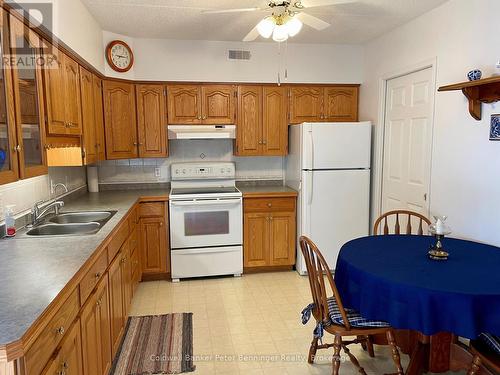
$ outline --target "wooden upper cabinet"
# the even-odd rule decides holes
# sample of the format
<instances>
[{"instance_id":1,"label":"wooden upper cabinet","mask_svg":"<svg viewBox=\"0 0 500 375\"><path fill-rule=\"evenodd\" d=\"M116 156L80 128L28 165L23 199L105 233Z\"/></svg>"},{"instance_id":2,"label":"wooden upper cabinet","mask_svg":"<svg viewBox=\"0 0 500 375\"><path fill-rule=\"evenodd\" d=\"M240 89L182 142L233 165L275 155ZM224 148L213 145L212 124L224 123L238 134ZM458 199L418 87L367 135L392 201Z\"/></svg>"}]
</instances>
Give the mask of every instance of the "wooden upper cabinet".
<instances>
[{"instance_id":1,"label":"wooden upper cabinet","mask_svg":"<svg viewBox=\"0 0 500 375\"><path fill-rule=\"evenodd\" d=\"M201 85L202 103L202 124L209 124L222 125L225 124L235 124L235 87L228 85Z\"/></svg>"},{"instance_id":2,"label":"wooden upper cabinet","mask_svg":"<svg viewBox=\"0 0 500 375\"><path fill-rule=\"evenodd\" d=\"M19 178L28 178L48 173L45 145L45 130L42 69L40 64L33 63L11 68L15 109L15 116L17 132L17 144L19 163ZM23 55L28 57L24 60L35 62L40 56L41 41L39 37L32 31L24 27L23 23L13 16L10 16L10 37L11 54L15 55L21 47ZM7 113L3 113L2 122L7 124ZM0 101L5 104L4 95Z\"/></svg>"},{"instance_id":3,"label":"wooden upper cabinet","mask_svg":"<svg viewBox=\"0 0 500 375\"><path fill-rule=\"evenodd\" d=\"M102 80L96 76L94 74L92 78L93 84L93 95L94 101L95 119L97 154L97 159L101 161L106 159L105 144L104 116L103 98L102 87Z\"/></svg>"},{"instance_id":4,"label":"wooden upper cabinet","mask_svg":"<svg viewBox=\"0 0 500 375\"><path fill-rule=\"evenodd\" d=\"M282 87L267 86L263 88L263 144L264 155L275 156L286 155L288 151L288 102L286 89Z\"/></svg>"},{"instance_id":5,"label":"wooden upper cabinet","mask_svg":"<svg viewBox=\"0 0 500 375\"><path fill-rule=\"evenodd\" d=\"M103 87L105 122L106 148L106 153L107 159L138 158L136 108L134 84L132 84L114 81L104 81Z\"/></svg>"},{"instance_id":6,"label":"wooden upper cabinet","mask_svg":"<svg viewBox=\"0 0 500 375\"><path fill-rule=\"evenodd\" d=\"M319 87L306 87L299 86L290 88L290 123L314 122L321 121L322 111L323 89Z\"/></svg>"},{"instance_id":7,"label":"wooden upper cabinet","mask_svg":"<svg viewBox=\"0 0 500 375\"><path fill-rule=\"evenodd\" d=\"M44 77L47 125L47 130L50 135L65 135L78 136L82 133L79 65L72 59L61 52L56 50L51 59L44 69Z\"/></svg>"},{"instance_id":8,"label":"wooden upper cabinet","mask_svg":"<svg viewBox=\"0 0 500 375\"><path fill-rule=\"evenodd\" d=\"M166 130L167 121L166 110L166 98L164 85L137 85L136 90L139 149L139 155L141 158L150 157L168 157L168 144Z\"/></svg>"},{"instance_id":9,"label":"wooden upper cabinet","mask_svg":"<svg viewBox=\"0 0 500 375\"><path fill-rule=\"evenodd\" d=\"M52 135L67 135L67 123L65 103L65 93L66 87L65 82L64 59L64 55L60 52L56 51L53 58L50 62L50 66L46 66L44 69L44 78L45 96L47 123L47 132Z\"/></svg>"},{"instance_id":10,"label":"wooden upper cabinet","mask_svg":"<svg viewBox=\"0 0 500 375\"><path fill-rule=\"evenodd\" d=\"M329 87L325 88L323 112L324 112L324 117L326 121L351 121L353 122L358 121L358 87L349 87Z\"/></svg>"},{"instance_id":11,"label":"wooden upper cabinet","mask_svg":"<svg viewBox=\"0 0 500 375\"><path fill-rule=\"evenodd\" d=\"M241 156L273 156L286 155L288 142L288 102L286 89L282 87L266 86L238 86L238 105L237 138L235 146L235 154Z\"/></svg>"},{"instance_id":12,"label":"wooden upper cabinet","mask_svg":"<svg viewBox=\"0 0 500 375\"><path fill-rule=\"evenodd\" d=\"M235 88L231 85L167 85L168 115L168 123L184 125L193 124L235 124Z\"/></svg>"},{"instance_id":13,"label":"wooden upper cabinet","mask_svg":"<svg viewBox=\"0 0 500 375\"><path fill-rule=\"evenodd\" d=\"M82 133L81 116L82 111L81 108L80 85L79 72L79 65L73 60L66 55L64 59L65 77L65 85L66 89L65 93L66 109L66 115L68 126L68 135L79 135Z\"/></svg>"},{"instance_id":14,"label":"wooden upper cabinet","mask_svg":"<svg viewBox=\"0 0 500 375\"><path fill-rule=\"evenodd\" d=\"M262 151L262 86L238 86L238 109L237 132L237 138L235 146L235 154L243 156L254 156L261 155Z\"/></svg>"},{"instance_id":15,"label":"wooden upper cabinet","mask_svg":"<svg viewBox=\"0 0 500 375\"><path fill-rule=\"evenodd\" d=\"M96 118L94 98L94 86L92 74L84 68L80 67L81 100L82 112L83 138L83 152L85 164L92 164L98 161L97 137L96 124Z\"/></svg>"},{"instance_id":16,"label":"wooden upper cabinet","mask_svg":"<svg viewBox=\"0 0 500 375\"><path fill-rule=\"evenodd\" d=\"M168 85L167 88L168 112L168 124L201 124L202 120L201 99L201 93L200 86L196 85Z\"/></svg>"}]
</instances>

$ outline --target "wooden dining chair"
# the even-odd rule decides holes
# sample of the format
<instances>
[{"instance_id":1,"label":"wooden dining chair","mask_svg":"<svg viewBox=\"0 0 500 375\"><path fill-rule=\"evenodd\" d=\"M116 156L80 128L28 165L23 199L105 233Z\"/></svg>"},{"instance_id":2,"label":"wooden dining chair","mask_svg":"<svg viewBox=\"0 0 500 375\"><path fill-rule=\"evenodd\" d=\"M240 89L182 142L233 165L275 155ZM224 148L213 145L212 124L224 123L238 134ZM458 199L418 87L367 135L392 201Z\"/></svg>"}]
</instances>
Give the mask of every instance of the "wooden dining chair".
<instances>
[{"instance_id":1,"label":"wooden dining chair","mask_svg":"<svg viewBox=\"0 0 500 375\"><path fill-rule=\"evenodd\" d=\"M309 351L308 362L313 363L317 349L321 349L333 347L334 352L333 361L333 375L338 375L341 361L340 353L342 348L360 374L366 374L356 358L350 351L347 345L367 343L369 335L385 334L392 351L392 358L397 369L396 374L401 375L403 374L399 351L396 345L393 330L387 322L369 320L364 318L353 309L344 308L328 264L315 244L307 237L301 236L299 240L300 246L305 259L313 301L303 312L303 323L306 324L311 312L317 323L313 340ZM319 343L324 330L334 336L334 344L325 344ZM343 336L355 336L355 339L343 340Z\"/></svg>"},{"instance_id":2,"label":"wooden dining chair","mask_svg":"<svg viewBox=\"0 0 500 375\"><path fill-rule=\"evenodd\" d=\"M491 370L496 374L500 374L500 336L482 333L477 340L471 341L470 350L474 357L473 358L472 363L467 375L477 375L482 373L481 369L483 366Z\"/></svg>"},{"instance_id":3,"label":"wooden dining chair","mask_svg":"<svg viewBox=\"0 0 500 375\"><path fill-rule=\"evenodd\" d=\"M393 216L394 218L394 234L405 234L409 235L413 233L412 219L416 225L418 223L415 234L422 235L424 232L424 226L428 226L432 223L428 218L416 212L405 210L393 210L395 211L390 211L383 214L375 221L373 235L385 234L384 235L390 234L389 224ZM406 217L404 233L402 233L402 226L404 222L402 223L404 217ZM383 227L381 227L379 233L379 227L383 221Z\"/></svg>"}]
</instances>

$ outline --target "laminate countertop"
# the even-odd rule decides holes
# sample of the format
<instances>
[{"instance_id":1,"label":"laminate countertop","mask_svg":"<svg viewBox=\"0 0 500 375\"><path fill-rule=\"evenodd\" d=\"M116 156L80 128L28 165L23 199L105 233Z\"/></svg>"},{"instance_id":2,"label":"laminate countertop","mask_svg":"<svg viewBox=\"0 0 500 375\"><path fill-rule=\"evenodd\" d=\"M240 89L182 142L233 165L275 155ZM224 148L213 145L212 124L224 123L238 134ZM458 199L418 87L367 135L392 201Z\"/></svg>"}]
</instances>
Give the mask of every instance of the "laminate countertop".
<instances>
[{"instance_id":1,"label":"laminate countertop","mask_svg":"<svg viewBox=\"0 0 500 375\"><path fill-rule=\"evenodd\" d=\"M244 198L259 197L295 197L299 194L297 191L287 186L280 184L272 183L266 184L258 183L260 184L244 183L237 183L237 187L242 193Z\"/></svg>"},{"instance_id":2,"label":"laminate countertop","mask_svg":"<svg viewBox=\"0 0 500 375\"><path fill-rule=\"evenodd\" d=\"M18 341L41 315L86 262L105 240L115 227L140 198L153 198L153 200L168 200L169 189L149 189L147 190L107 191L96 193L87 193L66 204L61 212L86 210L90 211L103 210L116 210L117 212L96 234L77 236L32 237L23 236L22 230L14 239L0 239L0 310L0 349L11 343Z\"/></svg>"}]
</instances>

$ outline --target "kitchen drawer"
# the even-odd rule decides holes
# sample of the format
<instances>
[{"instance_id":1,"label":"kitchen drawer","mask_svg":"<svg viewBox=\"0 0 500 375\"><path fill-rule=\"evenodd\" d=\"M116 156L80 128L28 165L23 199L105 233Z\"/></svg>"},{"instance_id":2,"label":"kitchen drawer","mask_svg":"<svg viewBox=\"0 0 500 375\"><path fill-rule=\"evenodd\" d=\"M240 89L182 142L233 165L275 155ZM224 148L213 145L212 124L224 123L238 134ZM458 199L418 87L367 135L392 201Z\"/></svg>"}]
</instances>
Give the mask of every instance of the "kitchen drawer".
<instances>
[{"instance_id":1,"label":"kitchen drawer","mask_svg":"<svg viewBox=\"0 0 500 375\"><path fill-rule=\"evenodd\" d=\"M26 375L38 375L44 367L55 350L63 338L63 336L77 316L80 307L77 287L73 292L56 313L28 350L24 358L25 362Z\"/></svg>"},{"instance_id":2,"label":"kitchen drawer","mask_svg":"<svg viewBox=\"0 0 500 375\"><path fill-rule=\"evenodd\" d=\"M138 223L139 218L138 217L138 209L135 205L131 212L128 219L129 223L129 231L132 232L134 231Z\"/></svg>"},{"instance_id":3,"label":"kitchen drawer","mask_svg":"<svg viewBox=\"0 0 500 375\"><path fill-rule=\"evenodd\" d=\"M80 284L80 293L81 305L83 305L90 294L99 281L103 276L105 272L108 265L107 252L105 249L83 278Z\"/></svg>"},{"instance_id":4,"label":"kitchen drawer","mask_svg":"<svg viewBox=\"0 0 500 375\"><path fill-rule=\"evenodd\" d=\"M121 224L119 228L114 234L108 245L108 254L110 263L116 255L120 249L122 245L127 238L129 234L129 226L128 219Z\"/></svg>"},{"instance_id":5,"label":"kitchen drawer","mask_svg":"<svg viewBox=\"0 0 500 375\"><path fill-rule=\"evenodd\" d=\"M159 216L164 217L166 212L165 207L165 202L152 202L148 203L140 203L139 208L139 215L141 218L144 217L150 217Z\"/></svg>"},{"instance_id":6,"label":"kitchen drawer","mask_svg":"<svg viewBox=\"0 0 500 375\"><path fill-rule=\"evenodd\" d=\"M296 204L296 197L290 198L244 198L244 212L281 212L294 211Z\"/></svg>"}]
</instances>

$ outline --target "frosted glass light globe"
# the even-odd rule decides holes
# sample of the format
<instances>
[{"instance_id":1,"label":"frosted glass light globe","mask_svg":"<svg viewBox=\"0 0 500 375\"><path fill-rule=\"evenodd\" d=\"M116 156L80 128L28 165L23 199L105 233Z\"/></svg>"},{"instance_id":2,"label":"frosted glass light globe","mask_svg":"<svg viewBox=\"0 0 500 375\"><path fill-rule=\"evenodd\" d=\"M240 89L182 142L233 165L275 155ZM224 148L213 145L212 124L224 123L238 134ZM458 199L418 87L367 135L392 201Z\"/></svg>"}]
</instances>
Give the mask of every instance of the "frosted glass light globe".
<instances>
[{"instance_id":1,"label":"frosted glass light globe","mask_svg":"<svg viewBox=\"0 0 500 375\"><path fill-rule=\"evenodd\" d=\"M278 42L282 42L288 39L288 29L286 25L276 25L274 28L273 34L272 37L274 41Z\"/></svg>"},{"instance_id":2,"label":"frosted glass light globe","mask_svg":"<svg viewBox=\"0 0 500 375\"><path fill-rule=\"evenodd\" d=\"M285 24L288 30L288 33L290 37L293 37L299 33L303 25L301 21L299 19L295 18L292 18Z\"/></svg>"},{"instance_id":3,"label":"frosted glass light globe","mask_svg":"<svg viewBox=\"0 0 500 375\"><path fill-rule=\"evenodd\" d=\"M274 20L271 17L267 17L263 19L257 24L257 30L262 37L267 38L268 38L272 35L275 24Z\"/></svg>"}]
</instances>

